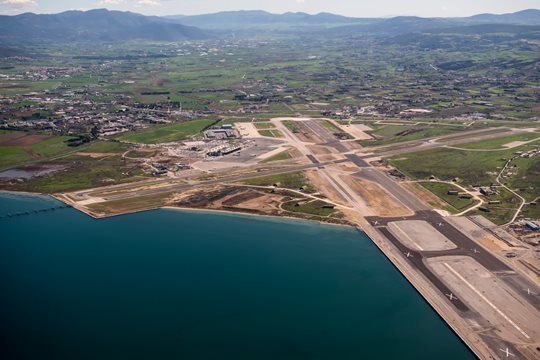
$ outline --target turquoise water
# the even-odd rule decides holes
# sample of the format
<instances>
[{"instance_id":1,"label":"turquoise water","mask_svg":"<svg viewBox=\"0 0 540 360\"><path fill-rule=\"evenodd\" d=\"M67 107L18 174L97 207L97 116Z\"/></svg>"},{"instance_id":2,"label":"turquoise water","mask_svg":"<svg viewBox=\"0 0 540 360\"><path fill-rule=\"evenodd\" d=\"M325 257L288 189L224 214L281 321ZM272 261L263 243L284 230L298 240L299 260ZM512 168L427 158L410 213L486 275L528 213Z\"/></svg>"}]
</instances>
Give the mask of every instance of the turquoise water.
<instances>
[{"instance_id":1,"label":"turquoise water","mask_svg":"<svg viewBox=\"0 0 540 360\"><path fill-rule=\"evenodd\" d=\"M0 220L0 359L239 359L475 359L466 347L365 236L353 229L323 226L313 223L249 218L228 215L161 210L103 220L93 220L71 208ZM51 199L0 194L0 215L59 205Z\"/></svg>"}]
</instances>

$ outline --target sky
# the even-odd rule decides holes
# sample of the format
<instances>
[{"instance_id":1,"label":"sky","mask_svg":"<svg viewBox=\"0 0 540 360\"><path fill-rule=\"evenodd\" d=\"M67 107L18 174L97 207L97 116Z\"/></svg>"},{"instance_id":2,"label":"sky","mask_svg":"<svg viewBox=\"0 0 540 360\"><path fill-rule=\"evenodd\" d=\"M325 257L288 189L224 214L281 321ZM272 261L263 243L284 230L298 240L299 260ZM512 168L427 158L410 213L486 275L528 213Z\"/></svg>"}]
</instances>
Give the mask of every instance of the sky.
<instances>
[{"instance_id":1,"label":"sky","mask_svg":"<svg viewBox=\"0 0 540 360\"><path fill-rule=\"evenodd\" d=\"M86 10L100 8L131 11L148 15L187 15L236 10L266 10L274 13L295 12L300 11L310 13L329 12L348 16L361 17L386 17L404 15L412 15L428 17L445 17L468 16L481 13L508 13L531 8L540 9L540 0L0 0L0 13L10 15L24 12L47 13L56 13L68 10Z\"/></svg>"}]
</instances>

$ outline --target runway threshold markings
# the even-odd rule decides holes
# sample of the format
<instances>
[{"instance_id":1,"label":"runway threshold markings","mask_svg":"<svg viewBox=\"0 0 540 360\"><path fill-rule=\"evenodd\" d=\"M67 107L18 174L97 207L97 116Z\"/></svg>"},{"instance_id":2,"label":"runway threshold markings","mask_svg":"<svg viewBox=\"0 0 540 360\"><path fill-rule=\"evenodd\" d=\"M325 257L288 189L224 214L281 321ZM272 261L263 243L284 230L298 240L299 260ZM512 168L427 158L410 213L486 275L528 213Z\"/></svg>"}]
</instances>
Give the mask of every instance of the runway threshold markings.
<instances>
[{"instance_id":1,"label":"runway threshold markings","mask_svg":"<svg viewBox=\"0 0 540 360\"><path fill-rule=\"evenodd\" d=\"M522 335L526 338L530 340L530 336L526 333L512 320L504 313L490 301L477 289L460 274L453 268L447 263L444 263L444 266L448 268L453 274L470 288L475 293L492 308L518 331Z\"/></svg>"}]
</instances>

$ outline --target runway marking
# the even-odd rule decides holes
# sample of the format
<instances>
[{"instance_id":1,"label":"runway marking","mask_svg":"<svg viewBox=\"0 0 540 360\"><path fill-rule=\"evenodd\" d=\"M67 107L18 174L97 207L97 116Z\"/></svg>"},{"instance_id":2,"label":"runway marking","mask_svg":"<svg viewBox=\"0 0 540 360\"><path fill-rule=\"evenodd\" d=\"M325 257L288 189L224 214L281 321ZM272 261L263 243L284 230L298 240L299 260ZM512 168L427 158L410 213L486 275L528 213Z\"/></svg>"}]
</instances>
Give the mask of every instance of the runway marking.
<instances>
[{"instance_id":1,"label":"runway marking","mask_svg":"<svg viewBox=\"0 0 540 360\"><path fill-rule=\"evenodd\" d=\"M414 244L420 251L424 251L424 249L417 243L404 231L396 224L394 227L395 228L398 230Z\"/></svg>"},{"instance_id":2,"label":"runway marking","mask_svg":"<svg viewBox=\"0 0 540 360\"><path fill-rule=\"evenodd\" d=\"M462 281L482 299L500 315L522 334L525 338L530 339L530 337L515 323L505 314L491 302L478 290L453 268L447 263L444 263L445 267L446 267L457 277Z\"/></svg>"}]
</instances>

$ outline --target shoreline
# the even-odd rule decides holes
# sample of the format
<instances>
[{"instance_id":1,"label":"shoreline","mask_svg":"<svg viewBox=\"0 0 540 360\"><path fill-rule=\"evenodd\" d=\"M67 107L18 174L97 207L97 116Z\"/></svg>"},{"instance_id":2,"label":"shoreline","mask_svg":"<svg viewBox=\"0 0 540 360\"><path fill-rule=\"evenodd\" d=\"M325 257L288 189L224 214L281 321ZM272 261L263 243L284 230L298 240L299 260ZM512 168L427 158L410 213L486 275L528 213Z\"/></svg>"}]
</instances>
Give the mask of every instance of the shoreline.
<instances>
[{"instance_id":1,"label":"shoreline","mask_svg":"<svg viewBox=\"0 0 540 360\"><path fill-rule=\"evenodd\" d=\"M52 194L41 193L37 192L20 191L0 190L0 194L7 194L18 195L35 196L39 196L55 198Z\"/></svg>"},{"instance_id":2,"label":"shoreline","mask_svg":"<svg viewBox=\"0 0 540 360\"><path fill-rule=\"evenodd\" d=\"M362 232L365 233L362 229L357 226L341 224L329 223L319 221L288 216L280 216L261 214L237 212L231 210L209 209L203 209L182 207L168 206L158 208L156 209L161 209L179 211L184 212L211 213L234 216L236 217L259 218L269 220L274 220L278 223L280 218L286 220L289 222L309 222L320 225L325 226L333 226L346 228L357 229Z\"/></svg>"},{"instance_id":3,"label":"shoreline","mask_svg":"<svg viewBox=\"0 0 540 360\"><path fill-rule=\"evenodd\" d=\"M98 217L79 208L69 203L58 196L53 194L36 193L30 192L14 191L0 190L0 195L3 194L24 196L31 197L46 197L63 203L69 205L74 209L86 215L95 220L105 219L162 209L183 212L217 214L257 219L258 218L266 220L273 220L277 222L282 219L288 222L307 222L324 226L333 226L337 227L355 229L365 234L365 231L358 226L352 225L329 223L321 221L299 218L301 217L284 216L250 213L238 211L215 209L209 209L167 206L144 209L137 210L120 214L115 214L104 217Z\"/></svg>"}]
</instances>

